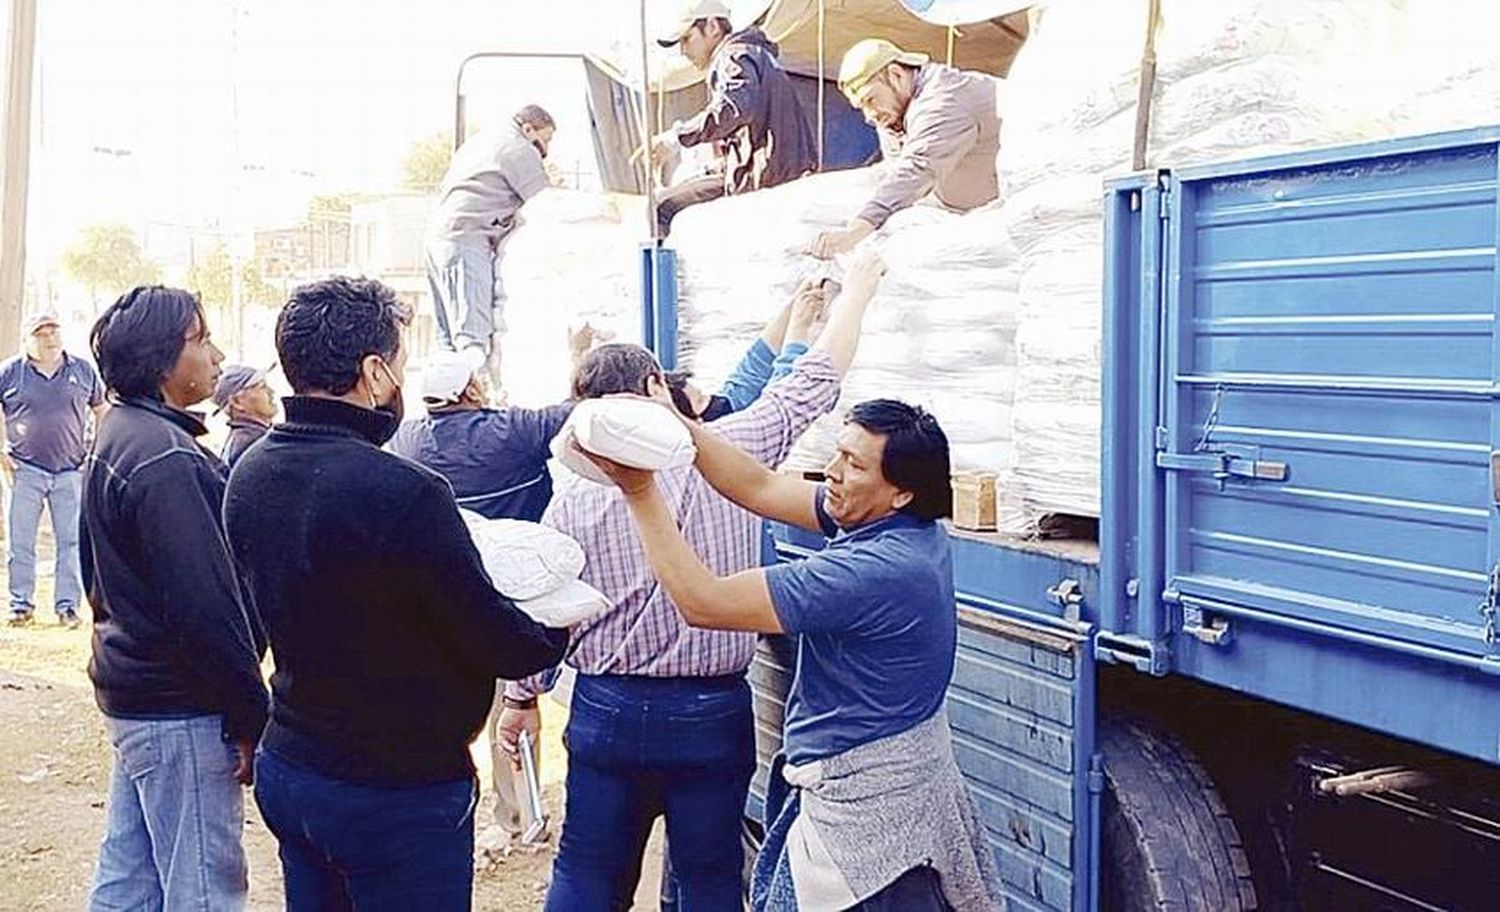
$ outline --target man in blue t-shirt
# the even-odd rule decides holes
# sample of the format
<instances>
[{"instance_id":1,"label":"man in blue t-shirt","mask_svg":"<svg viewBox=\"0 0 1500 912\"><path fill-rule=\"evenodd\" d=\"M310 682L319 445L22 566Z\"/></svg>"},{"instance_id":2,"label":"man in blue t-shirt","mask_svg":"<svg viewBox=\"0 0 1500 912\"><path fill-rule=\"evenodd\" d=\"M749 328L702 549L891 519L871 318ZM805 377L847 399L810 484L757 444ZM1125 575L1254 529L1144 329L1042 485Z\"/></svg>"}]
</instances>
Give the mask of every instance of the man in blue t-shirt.
<instances>
[{"instance_id":1,"label":"man in blue t-shirt","mask_svg":"<svg viewBox=\"0 0 1500 912\"><path fill-rule=\"evenodd\" d=\"M783 753L767 804L768 841L755 875L755 908L930 909L998 909L998 875L951 751L943 704L954 665L957 630L950 547L941 519L952 509L948 441L934 418L921 409L889 399L856 404L840 432L824 486L769 471L710 432L690 423L700 473L716 490L755 513L830 536L827 548L802 560L716 578L683 539L650 473L595 459L624 491L656 576L687 621L694 626L795 635L798 659L786 710ZM894 833L879 820L912 819L920 833Z\"/></svg>"},{"instance_id":2,"label":"man in blue t-shirt","mask_svg":"<svg viewBox=\"0 0 1500 912\"><path fill-rule=\"evenodd\" d=\"M11 492L7 541L7 562L9 585L9 623L14 626L28 625L33 619L36 572L35 544L43 506L49 509L56 545L54 608L60 623L72 629L80 625L77 609L82 593L79 546L81 467L86 454L86 431L91 414L96 420L106 409L103 386L92 365L65 352L56 313L44 312L30 316L24 324L25 352L0 364L0 424L6 442L0 464Z\"/></svg>"}]
</instances>

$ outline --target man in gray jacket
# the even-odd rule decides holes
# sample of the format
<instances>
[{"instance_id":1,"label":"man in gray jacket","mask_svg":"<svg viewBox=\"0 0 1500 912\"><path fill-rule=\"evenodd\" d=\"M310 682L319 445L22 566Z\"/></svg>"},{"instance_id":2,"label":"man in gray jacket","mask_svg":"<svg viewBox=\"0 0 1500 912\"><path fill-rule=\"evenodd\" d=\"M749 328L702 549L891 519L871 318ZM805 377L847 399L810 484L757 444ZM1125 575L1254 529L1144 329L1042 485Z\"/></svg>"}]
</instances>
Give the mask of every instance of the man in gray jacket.
<instances>
[{"instance_id":1,"label":"man in gray jacket","mask_svg":"<svg viewBox=\"0 0 1500 912\"><path fill-rule=\"evenodd\" d=\"M874 194L843 228L819 233L810 252L823 259L846 252L883 225L892 214L910 206L931 192L944 207L965 212L994 200L999 195L995 162L999 146L998 97L1003 83L991 76L932 63L925 54L905 51L884 39L867 39L854 45L841 60L839 86L851 103L880 131L883 150L890 161Z\"/></svg>"},{"instance_id":2,"label":"man in gray jacket","mask_svg":"<svg viewBox=\"0 0 1500 912\"><path fill-rule=\"evenodd\" d=\"M485 361L492 379L499 380L499 339L506 329L503 317L504 296L499 281L499 261L506 240L517 226L520 208L551 185L543 163L556 128L552 116L538 105L526 105L498 132L482 132L463 142L455 153L442 182L439 202L427 228L425 264L434 304L439 347L451 351L472 351L477 363Z\"/></svg>"}]
</instances>

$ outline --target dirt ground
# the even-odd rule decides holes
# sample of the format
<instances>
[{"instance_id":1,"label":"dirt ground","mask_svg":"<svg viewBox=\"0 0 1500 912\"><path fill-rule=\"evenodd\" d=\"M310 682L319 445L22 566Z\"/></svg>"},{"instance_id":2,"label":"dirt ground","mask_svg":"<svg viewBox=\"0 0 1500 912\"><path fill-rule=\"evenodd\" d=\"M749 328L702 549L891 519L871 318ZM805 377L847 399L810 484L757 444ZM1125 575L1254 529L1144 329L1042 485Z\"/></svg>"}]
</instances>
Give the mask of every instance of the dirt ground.
<instances>
[{"instance_id":1,"label":"dirt ground","mask_svg":"<svg viewBox=\"0 0 1500 912\"><path fill-rule=\"evenodd\" d=\"M40 556L37 621L30 627L17 629L0 626L0 911L61 912L84 908L103 827L111 754L86 675L89 646L88 626L71 631L57 625L51 613L50 558L45 545ZM539 849L520 849L475 874L475 909L519 912L541 909L560 823L566 758L559 737L567 711L560 705L544 699L543 774L547 807L553 816L552 843ZM246 846L251 874L250 907L253 911L283 908L281 877L274 842L247 794ZM655 891L660 869L660 832L649 846L635 909L656 911ZM488 750L476 750L481 779L486 785L478 820L486 821ZM0 565L0 590L5 583Z\"/></svg>"}]
</instances>

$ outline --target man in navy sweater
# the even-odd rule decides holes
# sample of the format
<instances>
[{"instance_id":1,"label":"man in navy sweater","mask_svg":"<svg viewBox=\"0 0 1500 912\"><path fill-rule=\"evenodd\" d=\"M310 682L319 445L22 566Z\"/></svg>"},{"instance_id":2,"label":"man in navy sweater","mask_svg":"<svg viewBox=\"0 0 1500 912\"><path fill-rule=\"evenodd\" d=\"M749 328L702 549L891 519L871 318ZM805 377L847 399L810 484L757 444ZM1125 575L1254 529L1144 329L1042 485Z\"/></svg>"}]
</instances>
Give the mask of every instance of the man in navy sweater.
<instances>
[{"instance_id":1,"label":"man in navy sweater","mask_svg":"<svg viewBox=\"0 0 1500 912\"><path fill-rule=\"evenodd\" d=\"M467 746L481 730L498 678L521 678L558 662L568 633L536 624L493 588L457 509L451 489L441 476L381 449L399 425L406 354L400 337L409 315L390 289L369 279L332 278L297 289L277 320L276 337L280 362L295 395L286 400L286 419L238 462L225 499L225 527L232 555L264 624L275 661L272 714L256 764L256 800L280 847L288 909L363 908L470 909L476 776Z\"/></svg>"}]
</instances>

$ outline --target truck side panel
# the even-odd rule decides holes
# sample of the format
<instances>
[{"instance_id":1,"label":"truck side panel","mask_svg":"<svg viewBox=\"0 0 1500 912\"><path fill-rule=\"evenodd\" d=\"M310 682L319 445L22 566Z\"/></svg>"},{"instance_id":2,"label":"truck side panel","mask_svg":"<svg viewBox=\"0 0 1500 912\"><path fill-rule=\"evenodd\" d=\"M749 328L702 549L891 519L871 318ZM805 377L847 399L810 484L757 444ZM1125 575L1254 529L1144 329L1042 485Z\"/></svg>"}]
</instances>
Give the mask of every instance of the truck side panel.
<instances>
[{"instance_id":1,"label":"truck side panel","mask_svg":"<svg viewBox=\"0 0 1500 912\"><path fill-rule=\"evenodd\" d=\"M1158 339L1133 339L1138 372L1125 387L1114 374L1105 397L1140 404L1160 395L1153 463L1138 461L1126 518L1136 546L1102 597L1107 639L1118 634L1153 642L1152 671L1173 671L1492 762L1500 758L1500 711L1495 609L1500 530L1492 454L1500 450L1497 355L1497 130L1482 130L1176 172L1166 182ZM1113 296L1105 307L1134 306L1142 334L1151 331L1150 302ZM1125 429L1107 429L1106 447L1140 445ZM1160 347L1160 371L1149 371L1151 345ZM1166 629L1148 623L1153 602ZM1134 590L1143 604L1122 610ZM1160 491L1160 527L1151 512Z\"/></svg>"}]
</instances>

